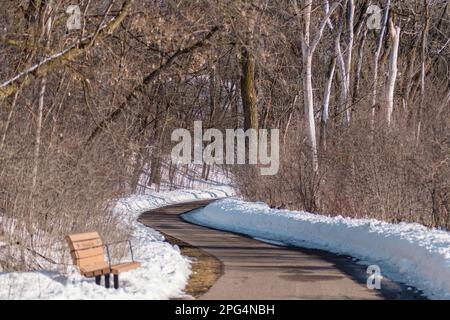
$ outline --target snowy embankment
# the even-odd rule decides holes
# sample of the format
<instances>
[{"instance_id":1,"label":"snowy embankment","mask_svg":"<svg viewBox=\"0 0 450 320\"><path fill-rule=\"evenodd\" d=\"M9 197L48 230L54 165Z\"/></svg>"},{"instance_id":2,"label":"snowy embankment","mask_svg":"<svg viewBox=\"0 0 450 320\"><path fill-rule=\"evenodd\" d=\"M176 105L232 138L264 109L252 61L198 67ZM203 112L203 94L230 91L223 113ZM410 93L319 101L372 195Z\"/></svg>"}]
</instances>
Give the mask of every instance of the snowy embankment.
<instances>
[{"instance_id":1,"label":"snowy embankment","mask_svg":"<svg viewBox=\"0 0 450 320\"><path fill-rule=\"evenodd\" d=\"M422 290L429 298L440 299L450 299L450 232L427 228L421 225L405 223L391 224L371 219L354 219L310 214L306 212L299 212L272 209L262 203L248 203L233 199L225 199L211 204L205 208L183 216L186 220L197 224L247 235L260 239L264 239L272 242L324 250L340 254L350 255L361 260L365 264L380 265L382 273L397 281L406 283Z\"/></svg>"},{"instance_id":2,"label":"snowy embankment","mask_svg":"<svg viewBox=\"0 0 450 320\"><path fill-rule=\"evenodd\" d=\"M233 195L233 190L228 186L211 188L204 190L179 190L133 196L119 200L113 210L113 214L119 214L123 219L124 223L131 223L133 228L132 238L135 260L141 262L142 267L120 275L121 288L117 290L104 288L95 284L93 279L87 279L81 276L75 267L69 267L69 274L60 274L55 271L48 271L0 273L0 299L165 299L182 296L183 292L191 271L189 260L181 255L178 248L164 241L163 236L154 230L146 227L136 220L143 212L170 204L204 199L217 198Z\"/></svg>"}]
</instances>

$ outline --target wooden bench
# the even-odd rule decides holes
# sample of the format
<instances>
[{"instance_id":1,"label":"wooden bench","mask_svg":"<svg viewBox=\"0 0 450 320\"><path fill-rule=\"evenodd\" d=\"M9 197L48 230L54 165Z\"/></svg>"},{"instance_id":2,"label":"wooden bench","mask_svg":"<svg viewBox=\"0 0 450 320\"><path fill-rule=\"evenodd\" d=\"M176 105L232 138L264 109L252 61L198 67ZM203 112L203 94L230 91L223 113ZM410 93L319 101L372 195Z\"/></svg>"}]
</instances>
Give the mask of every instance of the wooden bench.
<instances>
[{"instance_id":1,"label":"wooden bench","mask_svg":"<svg viewBox=\"0 0 450 320\"><path fill-rule=\"evenodd\" d=\"M105 287L110 288L110 274L113 274L114 278L114 288L119 289L119 274L140 267L140 263L135 261L134 260L132 247L130 240L107 244L103 244L101 238L97 232L91 232L87 233L77 234L67 236L66 239L68 242L73 262L79 268L82 275L89 278L95 277L95 283L100 286L101 276L105 276ZM131 255L132 262L111 265L110 253L109 246L123 242L128 242ZM104 249L105 247L108 261L105 260L105 254Z\"/></svg>"}]
</instances>

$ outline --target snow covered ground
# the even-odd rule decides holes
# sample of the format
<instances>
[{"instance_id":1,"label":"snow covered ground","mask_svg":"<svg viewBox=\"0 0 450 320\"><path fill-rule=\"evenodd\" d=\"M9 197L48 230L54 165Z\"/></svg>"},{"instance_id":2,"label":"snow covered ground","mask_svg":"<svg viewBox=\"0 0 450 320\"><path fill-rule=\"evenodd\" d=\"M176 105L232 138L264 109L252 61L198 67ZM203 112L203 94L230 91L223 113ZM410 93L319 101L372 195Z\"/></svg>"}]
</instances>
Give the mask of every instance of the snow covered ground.
<instances>
[{"instance_id":1,"label":"snow covered ground","mask_svg":"<svg viewBox=\"0 0 450 320\"><path fill-rule=\"evenodd\" d=\"M175 203L228 196L234 195L233 189L225 186L216 186L203 190L181 190L156 193L152 192L145 195L138 195L119 200L113 211L124 219L124 223L131 223L133 227L132 241L136 260L142 262L142 267L120 275L121 288L117 290L104 288L95 284L93 279L87 279L79 275L78 270L74 267L69 267L69 274L64 275L53 271L0 273L0 299L165 299L182 296L186 284L190 274L190 262L180 254L179 249L164 241L163 236L157 232L140 224L137 219L141 213L155 208Z\"/></svg>"},{"instance_id":2,"label":"snow covered ground","mask_svg":"<svg viewBox=\"0 0 450 320\"><path fill-rule=\"evenodd\" d=\"M421 225L405 223L391 224L371 219L355 219L309 214L311 213L272 209L263 203L250 203L232 199L225 199L213 203L206 207L185 215L185 219L191 222L210 227L245 234L264 241L325 250L336 253L350 255L361 260L363 264L377 265L381 267L381 272L392 279L415 287L422 290L429 298L438 299L450 299L450 232L427 228Z\"/></svg>"},{"instance_id":3,"label":"snow covered ground","mask_svg":"<svg viewBox=\"0 0 450 320\"><path fill-rule=\"evenodd\" d=\"M161 163L161 182L159 186L159 191L168 191L176 189L186 189L186 188L199 190L206 189L213 187L228 185L232 185L231 174L222 168L215 166L211 166L210 169L207 180L204 179L203 174L203 165L195 164L185 165L181 167L177 167L171 180L170 177L170 171L173 170L168 159L163 160ZM151 175L150 173L151 163L148 163L141 175L139 181L140 193L146 193L150 190L155 190L155 185L150 185L149 181Z\"/></svg>"}]
</instances>

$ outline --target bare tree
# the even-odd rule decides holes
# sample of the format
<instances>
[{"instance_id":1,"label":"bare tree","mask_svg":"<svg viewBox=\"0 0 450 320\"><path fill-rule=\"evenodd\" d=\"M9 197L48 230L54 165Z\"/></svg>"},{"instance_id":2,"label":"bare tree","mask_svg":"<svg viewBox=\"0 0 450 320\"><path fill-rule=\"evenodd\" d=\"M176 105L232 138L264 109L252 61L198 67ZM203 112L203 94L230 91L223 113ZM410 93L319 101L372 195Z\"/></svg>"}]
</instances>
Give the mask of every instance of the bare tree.
<instances>
[{"instance_id":1,"label":"bare tree","mask_svg":"<svg viewBox=\"0 0 450 320\"><path fill-rule=\"evenodd\" d=\"M379 70L379 62L381 53L383 46L384 37L387 27L390 8L391 2L390 0L386 0L384 10L384 14L381 29L379 33L376 52L374 58L374 64L373 71L374 73L373 78L372 101L371 107L372 117L372 133L374 129L375 116L377 105L378 76Z\"/></svg>"},{"instance_id":2,"label":"bare tree","mask_svg":"<svg viewBox=\"0 0 450 320\"><path fill-rule=\"evenodd\" d=\"M241 52L241 68L242 72L241 83L241 92L242 102L244 113L244 130L253 129L258 129L258 118L257 99L255 85L255 59L253 55L248 51L248 48L242 47Z\"/></svg>"},{"instance_id":3,"label":"bare tree","mask_svg":"<svg viewBox=\"0 0 450 320\"><path fill-rule=\"evenodd\" d=\"M301 39L303 74L303 91L305 110L307 116L309 141L310 143L312 156L313 172L318 173L319 169L316 132L314 110L314 101L312 81L312 69L314 53L323 35L324 29L330 17L338 6L339 2L334 3L315 32L315 37L311 40L311 24L312 4L312 0L305 0L302 2L303 12L300 16L299 8L295 0L295 8L299 17L303 15L303 24L301 30Z\"/></svg>"},{"instance_id":4,"label":"bare tree","mask_svg":"<svg viewBox=\"0 0 450 320\"><path fill-rule=\"evenodd\" d=\"M425 93L425 87L426 65L428 40L429 26L430 22L429 5L428 0L423 0L424 9L425 17L425 26L424 26L421 38L421 58L420 81L420 103L417 110L417 123L416 140L419 141L422 123L421 120L422 111L424 107Z\"/></svg>"},{"instance_id":5,"label":"bare tree","mask_svg":"<svg viewBox=\"0 0 450 320\"><path fill-rule=\"evenodd\" d=\"M387 95L386 99L387 107L387 123L390 127L392 120L392 116L394 108L394 100L395 86L397 77L398 69L398 56L400 37L401 31L400 27L393 25L395 24L390 20L390 33L392 40L392 46L389 64L389 72L387 86Z\"/></svg>"},{"instance_id":6,"label":"bare tree","mask_svg":"<svg viewBox=\"0 0 450 320\"><path fill-rule=\"evenodd\" d=\"M347 5L347 21L348 37L347 52L345 64L345 78L346 84L345 86L346 90L346 94L345 117L347 125L351 124L350 123L351 117L351 103L352 105L350 89L351 81L353 49L354 41L354 21L355 9L354 0L348 0Z\"/></svg>"},{"instance_id":7,"label":"bare tree","mask_svg":"<svg viewBox=\"0 0 450 320\"><path fill-rule=\"evenodd\" d=\"M44 113L45 100L45 96L47 85L47 76L44 74L42 77L40 84L40 88L38 100L38 109L36 123L36 128L33 166L32 173L32 180L31 184L32 196L36 191L36 185L38 177L38 171L40 154L41 150L42 140L42 129ZM52 16L53 5L52 0L50 0L46 5L44 13L41 17L42 22L42 33L40 38L45 42L44 48L47 52L50 47L51 37L51 33L53 21Z\"/></svg>"},{"instance_id":8,"label":"bare tree","mask_svg":"<svg viewBox=\"0 0 450 320\"><path fill-rule=\"evenodd\" d=\"M334 55L331 59L327 75L325 82L323 102L323 106L321 122L320 140L320 144L323 149L326 149L327 130L329 118L329 107L331 91L336 67L336 58Z\"/></svg>"}]
</instances>

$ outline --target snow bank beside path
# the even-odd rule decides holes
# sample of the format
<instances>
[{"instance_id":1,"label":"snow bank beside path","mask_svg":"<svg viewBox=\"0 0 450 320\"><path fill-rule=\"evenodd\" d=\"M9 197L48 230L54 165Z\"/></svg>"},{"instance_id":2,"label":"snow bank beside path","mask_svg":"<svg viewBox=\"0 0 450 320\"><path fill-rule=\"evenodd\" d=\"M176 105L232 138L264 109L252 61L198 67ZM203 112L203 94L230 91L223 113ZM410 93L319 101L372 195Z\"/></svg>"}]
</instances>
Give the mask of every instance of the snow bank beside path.
<instances>
[{"instance_id":1,"label":"snow bank beside path","mask_svg":"<svg viewBox=\"0 0 450 320\"><path fill-rule=\"evenodd\" d=\"M27 272L21 273L0 273L0 299L165 299L182 296L186 284L191 272L189 260L181 255L178 248L164 241L163 236L154 230L139 223L137 219L143 212L163 206L176 203L229 196L234 194L233 189L225 186L201 190L178 190L158 193L154 192L142 196L138 195L118 200L113 210L113 214L118 214L123 218L124 223L131 223L133 228L132 241L135 259L142 263L142 267L120 275L120 289L106 289L95 284L93 279L87 279L81 276L75 267L70 267L68 276L52 271Z\"/></svg>"},{"instance_id":2,"label":"snow bank beside path","mask_svg":"<svg viewBox=\"0 0 450 320\"><path fill-rule=\"evenodd\" d=\"M354 219L310 214L306 212L299 212L272 209L262 203L249 203L231 199L225 199L183 216L187 221L206 226L239 233L292 245L310 248L320 249L340 254L345 254L361 259L370 264L380 265L382 273L388 275L393 279L421 289L429 298L440 299L450 299L450 232L427 228L421 225L407 223L391 224L371 219Z\"/></svg>"},{"instance_id":3,"label":"snow bank beside path","mask_svg":"<svg viewBox=\"0 0 450 320\"><path fill-rule=\"evenodd\" d=\"M212 188L193 190L195 189L182 189L173 191L153 192L143 195L134 195L124 199L119 200L115 209L115 211L125 213L125 217L131 217L136 219L143 213L152 209L172 204L200 200L229 197L234 196L235 192L233 188L229 186L218 186Z\"/></svg>"}]
</instances>

